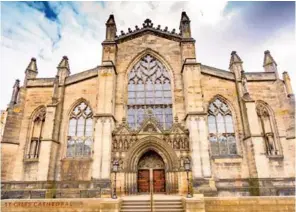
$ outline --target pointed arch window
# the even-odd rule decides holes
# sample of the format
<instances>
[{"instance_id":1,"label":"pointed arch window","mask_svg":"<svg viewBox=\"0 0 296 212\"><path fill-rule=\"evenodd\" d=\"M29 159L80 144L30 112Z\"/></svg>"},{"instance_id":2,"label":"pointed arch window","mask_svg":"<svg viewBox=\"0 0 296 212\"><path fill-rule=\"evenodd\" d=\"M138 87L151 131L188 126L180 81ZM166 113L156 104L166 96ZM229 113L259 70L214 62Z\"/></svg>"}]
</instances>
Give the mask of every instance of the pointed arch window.
<instances>
[{"instance_id":1,"label":"pointed arch window","mask_svg":"<svg viewBox=\"0 0 296 212\"><path fill-rule=\"evenodd\" d=\"M208 120L209 138L211 149L212 155L232 155L237 154L237 150L236 143L233 121L232 113L227 104L223 101L217 98L212 102L211 101L208 111Z\"/></svg>"},{"instance_id":2,"label":"pointed arch window","mask_svg":"<svg viewBox=\"0 0 296 212\"><path fill-rule=\"evenodd\" d=\"M263 137L265 145L266 154L269 155L278 155L280 154L278 145L277 144L275 137L274 128L271 115L267 105L261 102L260 102L256 104L256 109L259 121L260 128L261 134Z\"/></svg>"},{"instance_id":3,"label":"pointed arch window","mask_svg":"<svg viewBox=\"0 0 296 212\"><path fill-rule=\"evenodd\" d=\"M39 158L41 142L43 137L45 117L46 117L46 108L44 107L42 107L36 114L33 119L31 135L30 143L29 146L27 156L28 159L37 159Z\"/></svg>"},{"instance_id":4,"label":"pointed arch window","mask_svg":"<svg viewBox=\"0 0 296 212\"><path fill-rule=\"evenodd\" d=\"M66 152L67 157L89 157L92 155L93 143L93 115L92 111L88 105L84 102L82 102L74 108L71 114L69 122L68 134L67 149L67 154Z\"/></svg>"},{"instance_id":5,"label":"pointed arch window","mask_svg":"<svg viewBox=\"0 0 296 212\"><path fill-rule=\"evenodd\" d=\"M156 118L160 125L164 129L169 129L172 125L173 120L172 111L172 103L171 84L171 80L168 72L162 63L152 56L148 54L141 59L133 68L129 74L128 79L128 102L127 106L128 110L128 120L129 126L133 129L137 129L148 115L148 114L152 114Z\"/></svg>"}]
</instances>

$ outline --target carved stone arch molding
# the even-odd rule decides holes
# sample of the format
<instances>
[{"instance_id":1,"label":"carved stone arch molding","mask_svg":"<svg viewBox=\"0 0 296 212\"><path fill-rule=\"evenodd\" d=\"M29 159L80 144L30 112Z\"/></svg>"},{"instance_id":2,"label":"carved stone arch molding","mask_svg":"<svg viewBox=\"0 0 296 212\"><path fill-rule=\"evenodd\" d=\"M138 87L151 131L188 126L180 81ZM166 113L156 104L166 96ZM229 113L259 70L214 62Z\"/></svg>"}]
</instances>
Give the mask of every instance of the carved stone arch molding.
<instances>
[{"instance_id":1,"label":"carved stone arch molding","mask_svg":"<svg viewBox=\"0 0 296 212\"><path fill-rule=\"evenodd\" d=\"M69 117L75 108L77 106L81 103L83 102L90 107L90 109L94 112L95 105L92 105L90 101L82 97L81 97L77 99L69 106L69 108L67 110L67 116Z\"/></svg>"},{"instance_id":2,"label":"carved stone arch molding","mask_svg":"<svg viewBox=\"0 0 296 212\"><path fill-rule=\"evenodd\" d=\"M166 171L178 171L179 169L179 164L178 157L174 151L171 146L164 142L160 139L156 137L152 136L148 136L148 137L142 139L137 142L134 146L130 148L126 155L127 156L124 161L124 167L125 171L130 172L136 172L139 161L143 155L144 154L149 151L154 151L163 159Z\"/></svg>"},{"instance_id":3,"label":"carved stone arch molding","mask_svg":"<svg viewBox=\"0 0 296 212\"><path fill-rule=\"evenodd\" d=\"M131 59L125 71L126 78L128 78L128 75L129 73L137 62L138 63L145 55L149 55L148 54L154 57L165 66L170 75L170 77L173 81L174 74L174 70L173 68L167 60L161 54L154 50L150 48L146 48Z\"/></svg>"},{"instance_id":4,"label":"carved stone arch molding","mask_svg":"<svg viewBox=\"0 0 296 212\"><path fill-rule=\"evenodd\" d=\"M227 104L227 105L230 109L231 112L235 119L237 119L236 113L237 114L240 112L238 111L237 111L235 107L233 102L232 102L227 98L222 95L218 94L217 94L213 96L209 101L204 104L206 104L205 107L208 110L211 103L215 101L217 99L218 99L223 102Z\"/></svg>"}]
</instances>

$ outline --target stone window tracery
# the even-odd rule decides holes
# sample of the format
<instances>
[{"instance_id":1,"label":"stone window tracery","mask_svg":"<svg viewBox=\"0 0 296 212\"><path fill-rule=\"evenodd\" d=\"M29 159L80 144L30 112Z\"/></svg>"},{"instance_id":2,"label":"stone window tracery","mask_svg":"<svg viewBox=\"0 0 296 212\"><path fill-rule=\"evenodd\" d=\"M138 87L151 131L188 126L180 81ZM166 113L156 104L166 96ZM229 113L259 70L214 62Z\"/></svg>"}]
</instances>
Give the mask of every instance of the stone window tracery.
<instances>
[{"instance_id":1,"label":"stone window tracery","mask_svg":"<svg viewBox=\"0 0 296 212\"><path fill-rule=\"evenodd\" d=\"M150 112L157 119L160 125L165 129L169 129L172 125L173 121L172 110L172 105L171 82L168 71L166 69L157 59L152 56L148 54L139 61L133 68L129 74L128 80L128 120L129 126L133 129L137 129Z\"/></svg>"},{"instance_id":2,"label":"stone window tracery","mask_svg":"<svg viewBox=\"0 0 296 212\"><path fill-rule=\"evenodd\" d=\"M81 102L80 104L75 107L71 114L69 122L68 134L67 149L67 157L87 157L91 156L92 152L93 140L93 115L92 111L88 105L84 102Z\"/></svg>"},{"instance_id":3,"label":"stone window tracery","mask_svg":"<svg viewBox=\"0 0 296 212\"><path fill-rule=\"evenodd\" d=\"M46 113L46 110L43 106L37 113L34 118L33 121L31 138L27 156L28 159L38 159L39 157L41 142L43 134L44 125Z\"/></svg>"},{"instance_id":4,"label":"stone window tracery","mask_svg":"<svg viewBox=\"0 0 296 212\"><path fill-rule=\"evenodd\" d=\"M209 139L211 147L211 151L212 155L232 155L237 154L236 142L234 128L233 123L233 119L231 111L226 103L222 101L217 97L212 103L211 101L208 111L208 119Z\"/></svg>"},{"instance_id":5,"label":"stone window tracery","mask_svg":"<svg viewBox=\"0 0 296 212\"><path fill-rule=\"evenodd\" d=\"M273 125L270 113L269 112L267 106L260 102L258 103L257 104L256 109L259 121L260 128L261 134L263 137L265 144L265 148L267 155L279 155L279 149L276 143L273 129Z\"/></svg>"}]
</instances>

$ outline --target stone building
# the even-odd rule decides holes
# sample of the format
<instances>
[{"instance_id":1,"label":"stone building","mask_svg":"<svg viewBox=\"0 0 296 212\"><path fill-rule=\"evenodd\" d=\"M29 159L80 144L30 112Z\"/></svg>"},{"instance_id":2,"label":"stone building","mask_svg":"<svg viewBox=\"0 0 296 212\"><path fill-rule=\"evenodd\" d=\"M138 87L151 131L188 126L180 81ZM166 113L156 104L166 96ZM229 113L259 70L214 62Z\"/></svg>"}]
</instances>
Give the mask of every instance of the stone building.
<instances>
[{"instance_id":1,"label":"stone building","mask_svg":"<svg viewBox=\"0 0 296 212\"><path fill-rule=\"evenodd\" d=\"M0 113L0 143L2 140L4 129L4 128L6 121L7 115L7 111L3 110L1 110Z\"/></svg>"},{"instance_id":2,"label":"stone building","mask_svg":"<svg viewBox=\"0 0 296 212\"><path fill-rule=\"evenodd\" d=\"M33 196L48 197L88 197L110 195L114 184L113 164L118 163L116 187L119 195L129 195L149 192L149 180L153 178L153 189L155 193L178 194L183 195L187 193L188 182L190 192L201 193L207 196L289 195L294 194L295 160L295 130L294 97L288 72L284 72L281 80L277 68L277 64L269 51L264 52L262 72L252 72L243 68L243 61L234 50L230 56L229 70L224 70L201 64L195 53L195 41L191 34L190 18L183 11L178 31L153 25L152 20L146 19L141 27L136 27L118 35L114 16L110 15L106 23L106 37L102 44L102 57L101 64L95 68L71 75L68 57L64 56L57 67L57 72L52 71L52 78L38 78L37 60L32 58L26 70L23 85L17 80L14 86L1 145L2 157L2 197L9 198ZM191 168L188 181L185 163L189 163Z\"/></svg>"}]
</instances>

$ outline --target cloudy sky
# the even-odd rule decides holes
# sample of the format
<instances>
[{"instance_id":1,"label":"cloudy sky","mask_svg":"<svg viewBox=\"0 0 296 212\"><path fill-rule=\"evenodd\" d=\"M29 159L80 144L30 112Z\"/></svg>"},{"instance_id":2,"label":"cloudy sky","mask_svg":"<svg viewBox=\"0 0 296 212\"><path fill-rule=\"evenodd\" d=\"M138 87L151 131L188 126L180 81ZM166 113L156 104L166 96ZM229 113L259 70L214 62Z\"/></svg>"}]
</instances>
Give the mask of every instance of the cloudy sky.
<instances>
[{"instance_id":1,"label":"cloudy sky","mask_svg":"<svg viewBox=\"0 0 296 212\"><path fill-rule=\"evenodd\" d=\"M36 58L39 72L37 77L54 77L57 72L56 68L63 55L68 55L72 74L93 68L101 63L101 44L105 36L105 23L109 15L113 12L117 25L118 35L121 30L127 31L128 27L134 28L135 24L141 26L145 18L150 18L155 25L167 26L170 30L174 28L178 30L180 17L182 10L186 11L191 20L192 35L196 40L196 46L197 60L203 64L227 70L231 51L236 50L244 62L244 70L250 72L263 71L263 61L264 51L268 49L278 64L279 72L288 71L294 84L296 84L295 17L295 2L227 2L220 0L215 2L209 1L165 2L1 2L1 56L0 109L5 109L10 100L12 89L15 79L20 79L22 85L24 78L24 72L32 56ZM296 92L296 85L293 90Z\"/></svg>"}]
</instances>

